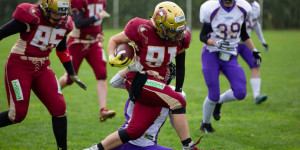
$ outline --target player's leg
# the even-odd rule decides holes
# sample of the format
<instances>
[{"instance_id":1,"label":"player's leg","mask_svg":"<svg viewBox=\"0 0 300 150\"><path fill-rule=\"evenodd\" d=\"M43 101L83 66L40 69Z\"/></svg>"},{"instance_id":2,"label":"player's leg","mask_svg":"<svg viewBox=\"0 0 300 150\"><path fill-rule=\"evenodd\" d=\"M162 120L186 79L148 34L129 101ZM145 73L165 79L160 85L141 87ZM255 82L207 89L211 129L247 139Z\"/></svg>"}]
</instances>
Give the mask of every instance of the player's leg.
<instances>
[{"instance_id":1,"label":"player's leg","mask_svg":"<svg viewBox=\"0 0 300 150\"><path fill-rule=\"evenodd\" d=\"M79 68L85 56L84 51L81 50L84 48L84 44L76 43L72 43L74 42L74 38L70 37L68 40L67 44L69 49L75 73L78 75ZM59 83L61 87L61 89L65 88L67 86L72 84L73 82L69 75L66 72L64 75L59 78Z\"/></svg>"},{"instance_id":2,"label":"player's leg","mask_svg":"<svg viewBox=\"0 0 300 150\"><path fill-rule=\"evenodd\" d=\"M251 70L251 76L250 83L251 85L254 98L254 102L257 104L259 104L267 99L267 95L263 94L263 95L260 94L261 80L260 73L260 69L259 71L260 66L254 64L254 56L253 58L252 53L250 50L247 46L243 44L244 45L239 45L238 50L239 48L239 53L246 62L250 68Z\"/></svg>"},{"instance_id":3,"label":"player's leg","mask_svg":"<svg viewBox=\"0 0 300 150\"><path fill-rule=\"evenodd\" d=\"M140 104L141 103L136 102L133 109L133 112L131 120L127 128L117 131L111 134L98 144L97 143L97 148L100 150L108 149L112 149L117 147L131 140L134 140L138 138L143 135L146 130L153 124L156 119L160 114L162 107L152 107Z\"/></svg>"},{"instance_id":4,"label":"player's leg","mask_svg":"<svg viewBox=\"0 0 300 150\"><path fill-rule=\"evenodd\" d=\"M1 113L0 114L0 127L8 126L9 125L23 121L27 114L28 110L30 96L31 84L32 79L30 75L31 71L27 71L21 68L19 63L16 62L20 61L20 57L14 58L10 57L5 67L5 84L8 103L9 107L9 111L5 111Z\"/></svg>"},{"instance_id":5,"label":"player's leg","mask_svg":"<svg viewBox=\"0 0 300 150\"><path fill-rule=\"evenodd\" d=\"M211 117L213 114L216 104L219 100L220 93L219 82L219 76L220 66L218 62L220 61L218 58L218 53L214 52L215 53L210 53L204 46L204 49L202 53L202 70L206 84L208 88L208 95L204 101L203 106L203 118L202 123L200 129L203 131L210 133L214 132L214 130L211 126Z\"/></svg>"},{"instance_id":6,"label":"player's leg","mask_svg":"<svg viewBox=\"0 0 300 150\"><path fill-rule=\"evenodd\" d=\"M237 56L232 56L231 61L227 62L223 64L222 71L230 83L231 87L232 90L229 90L222 94L220 98L220 103L228 102L238 100L243 100L245 97L247 92L246 85L246 78L243 70L238 64L237 60Z\"/></svg>"},{"instance_id":7,"label":"player's leg","mask_svg":"<svg viewBox=\"0 0 300 150\"><path fill-rule=\"evenodd\" d=\"M52 117L52 125L58 148L65 150L67 149L67 124L66 109L66 105L57 79L52 70L47 70L43 72L43 73L40 77L33 82L33 88L32 88L34 92L41 101L46 107L50 113Z\"/></svg>"},{"instance_id":8,"label":"player's leg","mask_svg":"<svg viewBox=\"0 0 300 150\"><path fill-rule=\"evenodd\" d=\"M99 43L95 43L90 46L89 51L90 51L89 55L87 55L86 59L88 63L89 63L93 70L97 80L97 91L99 106L100 111L99 118L100 121L104 121L108 118L114 117L116 113L114 110L109 110L106 108L107 98L107 84L106 80L107 76L106 63L106 59L104 51L98 44Z\"/></svg>"}]
</instances>

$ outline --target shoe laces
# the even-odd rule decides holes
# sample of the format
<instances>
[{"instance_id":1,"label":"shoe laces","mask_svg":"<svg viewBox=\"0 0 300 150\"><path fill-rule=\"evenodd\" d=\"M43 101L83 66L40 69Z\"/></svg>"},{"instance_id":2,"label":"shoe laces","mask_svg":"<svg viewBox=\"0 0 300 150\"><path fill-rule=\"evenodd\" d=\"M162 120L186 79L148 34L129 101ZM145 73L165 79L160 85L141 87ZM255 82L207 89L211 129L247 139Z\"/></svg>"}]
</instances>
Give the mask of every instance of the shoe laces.
<instances>
[{"instance_id":1,"label":"shoe laces","mask_svg":"<svg viewBox=\"0 0 300 150\"><path fill-rule=\"evenodd\" d=\"M200 143L200 142L203 137L202 135L193 146L192 144L192 146L193 150L201 150L197 148L196 145Z\"/></svg>"}]
</instances>

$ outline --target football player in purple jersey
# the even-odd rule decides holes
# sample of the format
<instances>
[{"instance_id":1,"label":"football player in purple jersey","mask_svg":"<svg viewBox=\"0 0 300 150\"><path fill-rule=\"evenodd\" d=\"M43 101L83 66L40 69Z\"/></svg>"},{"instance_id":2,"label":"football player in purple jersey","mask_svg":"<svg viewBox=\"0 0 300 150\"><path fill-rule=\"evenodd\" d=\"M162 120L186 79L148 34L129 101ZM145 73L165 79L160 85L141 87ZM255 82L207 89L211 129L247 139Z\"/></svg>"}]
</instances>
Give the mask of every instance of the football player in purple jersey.
<instances>
[{"instance_id":1,"label":"football player in purple jersey","mask_svg":"<svg viewBox=\"0 0 300 150\"><path fill-rule=\"evenodd\" d=\"M111 16L105 11L106 7L106 0L71 0L72 12L71 16L73 20L75 26L73 30L70 34L67 44L72 60L76 74L78 74L80 66L85 58L89 64L92 68L94 72L95 76L97 80L97 92L100 112L99 115L99 121L104 121L108 118L115 116L116 112L113 110L109 110L106 108L107 96L107 85L106 80L107 76L106 63L106 59L105 54L102 43L103 39L103 32L102 25L103 19ZM67 86L72 84L73 82L67 73L58 80L60 84L62 89Z\"/></svg>"},{"instance_id":2,"label":"football player in purple jersey","mask_svg":"<svg viewBox=\"0 0 300 150\"><path fill-rule=\"evenodd\" d=\"M135 55L135 61L139 61L143 68L142 72L130 72L126 74L126 88L129 93L130 100L135 103L131 120L127 127L111 134L98 144L87 149L96 150L112 149L128 142L128 141L137 139L142 136L158 117L163 107L171 109L174 127L183 146L182 147L183 150L197 150L190 136L185 112L186 103L185 99L181 95L185 71L185 49L189 48L190 40L190 34L186 27L185 15L181 8L173 2L166 1L158 4L155 9L154 13L151 20L147 20L139 18L132 19L126 26L124 31L110 38L108 47L109 61L110 66L121 67L128 65L126 61L130 58L124 60L120 60L121 56L114 56L114 52L119 44L133 42L136 48ZM164 78L167 72L168 66L175 57L176 61L176 70L177 70L175 91L164 82Z\"/></svg>"},{"instance_id":3,"label":"football player in purple jersey","mask_svg":"<svg viewBox=\"0 0 300 150\"><path fill-rule=\"evenodd\" d=\"M208 88L208 95L205 99L203 105L203 118L200 130L209 133L215 132L211 125L211 118L212 114L215 120L220 120L221 114L221 107L223 103L240 100L244 99L247 93L246 84L246 78L243 70L239 65L237 61L237 51L238 43L242 40L252 52L250 55L254 57L255 63L260 63L261 60L260 53L255 47L246 30L246 19L251 10L251 6L247 1L241 0L220 0L216 1L207 1L201 5L200 12L200 21L203 25L200 35L200 40L205 44L202 51L202 70L206 84ZM220 71L224 74L230 83L231 89L220 95L219 76Z\"/></svg>"},{"instance_id":4,"label":"football player in purple jersey","mask_svg":"<svg viewBox=\"0 0 300 150\"><path fill-rule=\"evenodd\" d=\"M28 110L31 89L45 106L51 115L52 117L52 125L57 144L58 149L67 150L67 129L66 106L58 81L50 66L49 55L53 48L56 48L56 53L67 72L71 75L71 79L84 89L86 89L86 87L79 79L76 75L72 64L69 52L66 45L66 39L67 35L73 28L72 21L68 14L69 14L71 5L70 0L43 0L39 5L35 5L27 3L23 3L18 5L13 15L13 19L9 22L0 28L0 40L13 34L20 33L20 37L12 48L5 67L5 84L9 109L10 110L0 113L0 127L2 127L22 122L26 117Z\"/></svg>"}]
</instances>

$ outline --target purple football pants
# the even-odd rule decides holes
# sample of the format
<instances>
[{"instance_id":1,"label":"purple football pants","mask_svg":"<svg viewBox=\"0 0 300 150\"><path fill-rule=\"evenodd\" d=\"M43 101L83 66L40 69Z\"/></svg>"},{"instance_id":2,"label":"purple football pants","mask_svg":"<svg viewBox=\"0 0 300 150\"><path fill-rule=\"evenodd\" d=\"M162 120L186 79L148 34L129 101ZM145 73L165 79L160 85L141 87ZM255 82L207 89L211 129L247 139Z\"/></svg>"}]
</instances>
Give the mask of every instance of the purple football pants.
<instances>
[{"instance_id":1,"label":"purple football pants","mask_svg":"<svg viewBox=\"0 0 300 150\"><path fill-rule=\"evenodd\" d=\"M205 81L208 88L208 98L215 102L218 102L220 98L220 94L219 75L221 70L228 80L230 84L235 97L239 100L241 100L245 98L247 92L246 85L246 78L243 70L238 64L237 60L237 56L232 55L230 60L226 62L227 61L223 61L218 58L218 52L209 52L206 48L206 44L203 48L202 55L201 60L202 58L202 69Z\"/></svg>"},{"instance_id":2,"label":"purple football pants","mask_svg":"<svg viewBox=\"0 0 300 150\"><path fill-rule=\"evenodd\" d=\"M254 62L254 58L250 49L244 44L239 44L237 49L238 51L238 55L239 53L246 62L250 68L255 68L259 67L259 65L255 65Z\"/></svg>"},{"instance_id":3,"label":"purple football pants","mask_svg":"<svg viewBox=\"0 0 300 150\"><path fill-rule=\"evenodd\" d=\"M155 145L144 147L140 147L132 144L128 142L116 148L112 149L113 150L174 150L172 149L161 146L157 145Z\"/></svg>"}]
</instances>

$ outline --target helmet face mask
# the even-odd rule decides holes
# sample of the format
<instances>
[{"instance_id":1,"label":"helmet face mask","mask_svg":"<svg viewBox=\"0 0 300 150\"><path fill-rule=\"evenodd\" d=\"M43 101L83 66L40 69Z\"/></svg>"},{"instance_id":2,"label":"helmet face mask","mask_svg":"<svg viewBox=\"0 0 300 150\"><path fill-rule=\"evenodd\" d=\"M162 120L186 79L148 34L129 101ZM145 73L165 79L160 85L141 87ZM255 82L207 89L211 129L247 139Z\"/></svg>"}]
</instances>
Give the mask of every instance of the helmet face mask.
<instances>
[{"instance_id":1,"label":"helmet face mask","mask_svg":"<svg viewBox=\"0 0 300 150\"><path fill-rule=\"evenodd\" d=\"M184 32L186 28L186 24L184 12L182 10L178 5L172 2L166 1L167 2L162 2L157 5L155 9L154 13L152 17L152 20L156 29L157 34L162 38L168 40L177 42L182 40L184 36Z\"/></svg>"},{"instance_id":2,"label":"helmet face mask","mask_svg":"<svg viewBox=\"0 0 300 150\"><path fill-rule=\"evenodd\" d=\"M71 5L70 0L42 0L40 7L43 12L43 14L48 20L55 28L60 28L65 25L65 24L68 20L68 16L70 13L70 9ZM57 14L61 16L61 18L57 19L52 17L51 13Z\"/></svg>"}]
</instances>

